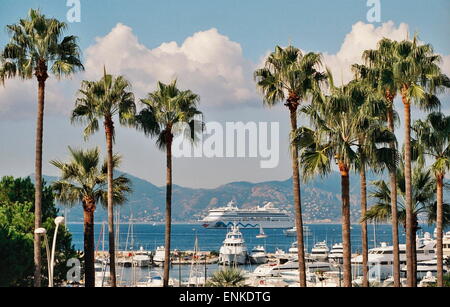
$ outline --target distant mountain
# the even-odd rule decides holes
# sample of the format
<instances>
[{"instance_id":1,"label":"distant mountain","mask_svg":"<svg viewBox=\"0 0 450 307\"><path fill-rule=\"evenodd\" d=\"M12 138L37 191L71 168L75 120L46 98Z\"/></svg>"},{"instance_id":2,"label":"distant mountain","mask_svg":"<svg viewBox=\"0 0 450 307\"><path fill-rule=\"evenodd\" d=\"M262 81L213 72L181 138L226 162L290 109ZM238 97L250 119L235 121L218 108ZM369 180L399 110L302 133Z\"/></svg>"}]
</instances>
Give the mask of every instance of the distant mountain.
<instances>
[{"instance_id":1,"label":"distant mountain","mask_svg":"<svg viewBox=\"0 0 450 307\"><path fill-rule=\"evenodd\" d=\"M293 213L292 179L284 181L274 181L258 183L242 182L234 182L212 189L194 189L173 185L173 207L172 212L174 221L182 222L195 221L207 213L209 209L225 205L232 200L236 202L238 206L246 208L261 205L265 202L269 201L281 208L288 210ZM319 178L302 185L302 206L304 218L307 222L334 222L340 220L341 213L340 174L335 172L323 179ZM120 209L121 220L127 220L130 216L142 222L156 222L163 221L165 204L165 187L159 187L147 181L125 173L133 184L133 192L129 197L129 202ZM359 207L359 176L351 176L351 194L352 218L355 222L359 217L360 212ZM81 222L83 217L81 206L71 208L68 212L70 222ZM96 220L102 221L106 219L106 211L99 205L96 214ZM44 175L45 182L51 183L58 178ZM369 180L373 180L372 176L369 176ZM64 206L58 206L63 210Z\"/></svg>"}]
</instances>

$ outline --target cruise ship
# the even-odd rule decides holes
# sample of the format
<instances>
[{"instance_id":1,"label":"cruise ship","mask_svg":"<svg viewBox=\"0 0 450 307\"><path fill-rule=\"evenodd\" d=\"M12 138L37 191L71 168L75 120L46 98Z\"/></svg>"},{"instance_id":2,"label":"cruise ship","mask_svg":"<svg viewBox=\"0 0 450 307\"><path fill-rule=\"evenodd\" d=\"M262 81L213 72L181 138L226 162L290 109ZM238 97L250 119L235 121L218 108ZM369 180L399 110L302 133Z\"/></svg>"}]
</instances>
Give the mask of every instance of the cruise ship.
<instances>
[{"instance_id":1,"label":"cruise ship","mask_svg":"<svg viewBox=\"0 0 450 307\"><path fill-rule=\"evenodd\" d=\"M200 221L203 227L208 228L227 228L233 225L236 225L241 228L259 228L261 227L265 229L287 229L293 227L293 219L289 216L287 211L275 208L273 204L269 202L262 207L258 206L250 209L239 209L233 201L225 207L210 210L208 215Z\"/></svg>"}]
</instances>

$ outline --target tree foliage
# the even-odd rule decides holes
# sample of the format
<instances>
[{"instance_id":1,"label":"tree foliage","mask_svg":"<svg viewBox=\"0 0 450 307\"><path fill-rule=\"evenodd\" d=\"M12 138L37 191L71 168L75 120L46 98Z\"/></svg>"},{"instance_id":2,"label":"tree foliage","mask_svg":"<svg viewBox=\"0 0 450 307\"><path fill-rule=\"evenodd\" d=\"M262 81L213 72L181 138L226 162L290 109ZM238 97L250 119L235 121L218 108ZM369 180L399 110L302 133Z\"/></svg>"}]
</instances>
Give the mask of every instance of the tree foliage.
<instances>
[{"instance_id":1,"label":"tree foliage","mask_svg":"<svg viewBox=\"0 0 450 307\"><path fill-rule=\"evenodd\" d=\"M0 286L29 286L33 284L34 264L33 259L34 203L34 185L30 178L23 178L3 177L0 182L0 260L0 273ZM72 244L72 239L71 235L65 228L60 226L59 231L56 249L57 253L55 257L55 285L60 284L66 277L67 270L66 265L67 260L71 258L78 257ZM43 200L42 204L43 212L43 226L47 231L49 241L52 241L55 227L54 219L58 214L58 210L55 206L52 189L44 184L43 191ZM47 261L43 262L44 267L42 271L44 281L47 280ZM43 244L42 249L42 255L46 256L46 252Z\"/></svg>"}]
</instances>

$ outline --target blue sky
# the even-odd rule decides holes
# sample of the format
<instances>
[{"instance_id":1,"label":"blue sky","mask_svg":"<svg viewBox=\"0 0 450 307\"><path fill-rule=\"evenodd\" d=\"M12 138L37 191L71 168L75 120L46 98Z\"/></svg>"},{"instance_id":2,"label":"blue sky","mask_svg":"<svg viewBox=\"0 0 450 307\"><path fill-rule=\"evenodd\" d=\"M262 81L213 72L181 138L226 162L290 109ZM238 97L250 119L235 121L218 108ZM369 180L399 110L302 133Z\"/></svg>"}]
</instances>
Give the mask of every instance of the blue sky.
<instances>
[{"instance_id":1,"label":"blue sky","mask_svg":"<svg viewBox=\"0 0 450 307\"><path fill-rule=\"evenodd\" d=\"M270 0L166 0L162 1L150 0L101 0L97 1L81 0L82 14L82 23L71 23L71 31L79 36L81 46L85 48L92 44L96 36L102 36L109 32L114 25L121 22L133 28L143 43L150 47L158 46L161 42L174 40L180 42L193 33L214 27L243 46L244 54L255 60L269 48L277 44L286 44L291 40L294 45L298 45L307 50L314 50L336 52L342 42L343 37L350 31L353 24L358 21L365 21L368 9L366 0L317 0L313 1L291 0L274 1ZM392 20L397 23L404 22L410 25L412 31L418 31L423 41L431 41L438 52L450 52L450 26L450 2L446 0L397 0L393 1L381 0L382 14L382 22ZM1 25L13 23L20 17L24 16L30 7L40 8L47 14L64 20L68 9L65 0L2 0L0 15ZM6 40L4 31L0 36L0 40Z\"/></svg>"},{"instance_id":2,"label":"blue sky","mask_svg":"<svg viewBox=\"0 0 450 307\"><path fill-rule=\"evenodd\" d=\"M290 176L289 155L287 151L287 112L281 107L271 110L264 109L255 93L251 73L264 56L278 44L286 45L290 42L304 50L323 52L327 62L337 74L346 78L348 62L359 59L352 52L386 35L401 39L407 35L402 23L406 24L410 32L418 32L422 41L432 43L436 51L445 57L444 66L450 70L450 0L423 0L381 0L381 23L370 24L366 18L368 9L366 0L317 1L285 0L276 1L260 0L200 0L182 1L107 0L101 1L81 0L81 23L70 23L68 33L78 35L87 67L87 73L59 83L52 81L49 85L45 138L44 173L55 175L56 171L46 161L67 156L67 146L104 146L101 132L86 145L81 136L81 127L72 127L68 121L68 113L73 106L74 94L81 78L95 77L105 63L114 73L124 74L134 82L138 98L151 89L156 80L178 76L182 85L191 87L202 95L202 106L207 120L221 121L280 121L281 131L280 165L276 169L264 170L259 168L259 159L180 159L176 161L175 179L177 184L195 187L212 187L235 180L261 181L286 179ZM5 88L0 88L0 139L5 146L0 147L0 175L10 174L24 176L33 172L35 91L35 82L8 81ZM153 142L128 129L119 129L116 150L124 155L123 170L161 185L164 181L164 155L154 148ZM0 29L24 16L30 8L40 8L46 15L65 20L68 9L65 0L2 0L0 6ZM162 43L177 42L162 49L168 57L175 51L182 54L183 58L171 58L156 65L148 62L156 57ZM222 77L234 87L238 87L243 96L217 82ZM218 56L208 54L209 42L214 40ZM8 38L6 31L0 30L0 47L6 43ZM185 68L191 65L204 72L198 76ZM144 59L142 74L132 59ZM205 65L195 66L204 52L208 58ZM213 101L211 93L220 94L220 101ZM209 68L215 65L223 67L211 73ZM207 84L210 74L214 80ZM180 60L179 66L170 63Z\"/></svg>"}]
</instances>

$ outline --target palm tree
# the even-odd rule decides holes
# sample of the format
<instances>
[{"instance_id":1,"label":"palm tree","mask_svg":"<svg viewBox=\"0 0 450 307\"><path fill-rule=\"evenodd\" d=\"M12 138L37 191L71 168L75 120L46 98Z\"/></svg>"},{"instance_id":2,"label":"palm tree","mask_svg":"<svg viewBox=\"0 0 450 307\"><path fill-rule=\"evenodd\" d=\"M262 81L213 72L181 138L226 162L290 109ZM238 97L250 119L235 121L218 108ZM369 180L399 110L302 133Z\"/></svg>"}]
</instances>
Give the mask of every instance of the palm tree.
<instances>
[{"instance_id":1,"label":"palm tree","mask_svg":"<svg viewBox=\"0 0 450 307\"><path fill-rule=\"evenodd\" d=\"M424 170L423 166L419 164L414 169L412 174L413 200L413 239L416 240L416 232L420 229L418 217L424 215L429 225L436 223L436 210L437 206L436 197L436 182L430 170ZM370 193L370 197L376 200L374 205L367 213L364 219L373 222L385 222L389 220L392 213L390 203L390 189L386 182L381 180L373 182L374 190ZM398 212L399 222L401 222L406 231L406 191L404 167L401 164L397 171L398 207ZM450 205L443 203L443 225L450 225Z\"/></svg>"},{"instance_id":2,"label":"palm tree","mask_svg":"<svg viewBox=\"0 0 450 307\"><path fill-rule=\"evenodd\" d=\"M3 85L4 85L4 83L6 76L7 69L5 69L5 65L6 63L4 58L0 52L0 84Z\"/></svg>"},{"instance_id":3,"label":"palm tree","mask_svg":"<svg viewBox=\"0 0 450 307\"><path fill-rule=\"evenodd\" d=\"M95 273L94 264L95 258L94 253L95 249L94 242L94 213L98 202L107 207L107 161L105 161L101 167L98 148L90 150L80 150L69 148L71 159L69 162L63 162L56 160L49 162L61 171L61 175L59 180L53 183L53 190L55 194L55 198L67 206L73 206L80 203L82 204L84 213L84 243L85 275L85 287L95 287ZM122 175L117 177L113 181L113 196L114 204L117 205L125 203L127 199L126 194L131 192L130 183L129 179ZM116 155L113 158L113 167L119 166L121 157Z\"/></svg>"},{"instance_id":4,"label":"palm tree","mask_svg":"<svg viewBox=\"0 0 450 307\"><path fill-rule=\"evenodd\" d=\"M114 218L113 211L113 199L114 195L113 186L113 169L114 171L113 146L115 137L114 116L118 116L120 124L127 125L131 124L136 111L133 94L130 90L131 86L129 82L122 76L114 77L106 73L106 68L102 79L98 81L83 81L79 93L79 97L76 101L75 108L72 113L72 123L79 122L86 125L84 132L85 139L99 130L99 120L103 120L106 138L107 156L107 179L108 185L107 200L108 220L109 242L109 251L111 282L112 287L116 287L115 252Z\"/></svg>"},{"instance_id":5,"label":"palm tree","mask_svg":"<svg viewBox=\"0 0 450 307\"><path fill-rule=\"evenodd\" d=\"M376 145L383 141L395 140L395 135L388 130L383 128L386 111L386 105L383 97L373 93L371 87L367 87L365 83L356 80L351 82L353 100L360 105L359 111L363 113L360 118L360 123L358 127L359 134L357 148L357 161L355 167L360 176L360 188L361 216L364 217L367 210L367 177L366 173L369 168L375 171L381 172L386 166L389 169L395 169L396 156L392 154L392 148L377 148ZM362 251L362 268L363 278L362 287L369 287L368 272L368 245L367 222L361 219Z\"/></svg>"},{"instance_id":6,"label":"palm tree","mask_svg":"<svg viewBox=\"0 0 450 307\"><path fill-rule=\"evenodd\" d=\"M394 49L397 42L384 38L378 42L377 49L364 51L363 58L367 66L354 64L352 69L355 71L356 77L366 83L381 95L384 95L386 102L387 113L386 115L388 130L395 135L395 122L396 114L394 108L394 101L398 91L394 76ZM400 266L398 224L397 207L397 187L396 168L389 170L391 193L392 228L393 252L393 271L394 287L400 287ZM390 146L393 156L391 161L396 161L396 151L397 145L395 141L391 141Z\"/></svg>"},{"instance_id":7,"label":"palm tree","mask_svg":"<svg viewBox=\"0 0 450 307\"><path fill-rule=\"evenodd\" d=\"M49 77L49 70L58 78L72 74L79 70L83 70L83 66L80 60L80 54L76 36L63 36L68 24L53 18L48 18L39 11L31 9L26 19L20 19L18 23L6 26L11 40L3 49L4 65L2 76L8 78L18 76L22 79L30 79L36 77L38 84L38 100L36 134L35 163L35 181L36 185L35 194L35 228L41 228L42 186L42 150L45 89L46 81ZM35 286L39 287L41 283L41 246L40 237L37 233L34 238Z\"/></svg>"},{"instance_id":8,"label":"palm tree","mask_svg":"<svg viewBox=\"0 0 450 307\"><path fill-rule=\"evenodd\" d=\"M339 88L331 86L331 94L323 100L301 110L310 117L314 130L305 127L299 128L296 132L293 142L300 151L304 177L309 177L316 174L325 175L331 171L331 161L334 159L339 169L341 176L342 204L342 223L344 287L351 287L352 283L351 270L350 210L350 170L360 163L358 153L358 149L368 157L370 152L366 148L370 147L375 151L374 156L382 156L381 151L387 151L388 149L380 146L391 140L392 136L381 128L377 119L369 117L374 104L366 103L366 99L356 99L354 90L358 88L352 84ZM361 129L364 125L365 131L374 144L369 146L368 140L361 144Z\"/></svg>"},{"instance_id":9,"label":"palm tree","mask_svg":"<svg viewBox=\"0 0 450 307\"><path fill-rule=\"evenodd\" d=\"M443 222L443 195L444 179L446 174L450 168L450 118L441 113L433 113L428 116L426 121L417 120L414 124L413 129L417 138L417 142L414 142L417 146L418 157L422 160L420 164L423 165L425 157L429 157L434 160L431 169L435 177L437 185L436 190L437 207L436 218L437 243L436 247L438 272L437 270L437 283L438 287L443 287Z\"/></svg>"},{"instance_id":10,"label":"palm tree","mask_svg":"<svg viewBox=\"0 0 450 307\"><path fill-rule=\"evenodd\" d=\"M404 106L405 144L404 143L405 153L404 161L405 167L405 201L406 213L407 271L408 287L415 287L417 284L414 263L415 252L413 239L414 233L414 225L412 201L413 201L411 161L411 103L414 102L422 109L431 110L439 106L440 102L436 95L441 92L444 86L449 88L450 84L448 77L443 74L439 66L440 56L435 54L431 45L429 44L420 45L416 35L412 41L407 40L396 43L393 52L394 57L393 74L396 86L402 97L402 101Z\"/></svg>"},{"instance_id":11,"label":"palm tree","mask_svg":"<svg viewBox=\"0 0 450 307\"><path fill-rule=\"evenodd\" d=\"M215 287L242 287L245 281L245 277L242 271L234 268L225 268L215 272L208 282L206 286Z\"/></svg>"},{"instance_id":12,"label":"palm tree","mask_svg":"<svg viewBox=\"0 0 450 307\"><path fill-rule=\"evenodd\" d=\"M264 68L256 70L254 74L258 89L262 92L264 104L270 107L285 101L285 106L290 110L291 134L297 130L297 110L301 103L306 101L314 96L321 95L321 90L320 86L326 81L327 75L318 71L322 63L321 54L311 53L303 54L299 49L292 46L284 48L277 46L274 52L270 54L266 60ZM299 273L300 287L306 287L306 272L304 252L303 222L302 215L299 170L298 153L296 148L292 145L290 149L292 157L293 187L293 192L296 222L298 249Z\"/></svg>"},{"instance_id":13,"label":"palm tree","mask_svg":"<svg viewBox=\"0 0 450 307\"><path fill-rule=\"evenodd\" d=\"M166 151L166 214L165 241L165 256L164 267L163 286L167 288L169 281L171 230L172 190L172 146L174 137L183 132L185 137L195 140L196 133L203 129L203 123L195 118L203 114L197 108L200 97L189 90L182 91L177 88L177 81L175 80L169 84L158 82L156 91L149 93L147 98L141 100L144 107L140 113L136 116L135 121L138 130L142 130L146 135L157 138L157 144L160 149ZM189 125L189 129L183 129L185 125Z\"/></svg>"}]
</instances>

